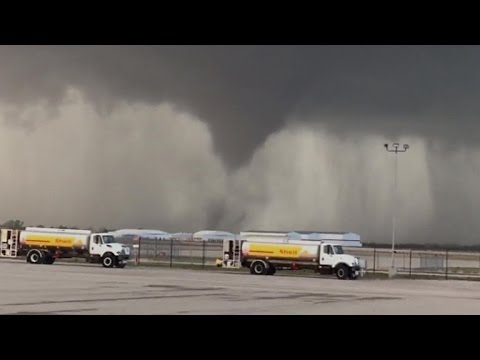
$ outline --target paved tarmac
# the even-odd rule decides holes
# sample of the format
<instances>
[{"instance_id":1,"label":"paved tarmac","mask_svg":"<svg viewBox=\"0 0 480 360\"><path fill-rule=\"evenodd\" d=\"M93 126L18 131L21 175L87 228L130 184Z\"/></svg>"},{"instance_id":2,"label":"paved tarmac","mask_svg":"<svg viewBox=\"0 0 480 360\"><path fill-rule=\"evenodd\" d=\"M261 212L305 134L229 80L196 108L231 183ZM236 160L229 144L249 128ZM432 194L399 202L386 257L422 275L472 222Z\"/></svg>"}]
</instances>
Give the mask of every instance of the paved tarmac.
<instances>
[{"instance_id":1,"label":"paved tarmac","mask_svg":"<svg viewBox=\"0 0 480 360\"><path fill-rule=\"evenodd\" d=\"M57 263L53 265L32 265L24 262L0 259L0 314L201 314L419 314L480 314L480 282L448 280L381 280L361 279L353 281L344 281L331 277L310 278L291 276L258 276L225 272L127 266L123 269L105 269L99 265L92 265Z\"/></svg>"}]
</instances>

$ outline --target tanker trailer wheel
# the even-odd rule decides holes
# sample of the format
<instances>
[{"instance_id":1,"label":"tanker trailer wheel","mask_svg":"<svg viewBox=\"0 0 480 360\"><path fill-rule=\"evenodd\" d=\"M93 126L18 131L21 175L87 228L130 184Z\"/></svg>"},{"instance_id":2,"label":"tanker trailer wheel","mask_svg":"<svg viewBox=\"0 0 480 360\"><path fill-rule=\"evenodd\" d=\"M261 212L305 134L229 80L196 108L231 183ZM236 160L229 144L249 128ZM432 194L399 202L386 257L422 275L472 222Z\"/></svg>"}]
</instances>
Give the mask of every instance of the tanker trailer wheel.
<instances>
[{"instance_id":1,"label":"tanker trailer wheel","mask_svg":"<svg viewBox=\"0 0 480 360\"><path fill-rule=\"evenodd\" d=\"M110 268L112 268L113 267L115 263L115 259L113 255L111 254L106 254L102 259L102 263L103 267Z\"/></svg>"},{"instance_id":2,"label":"tanker trailer wheel","mask_svg":"<svg viewBox=\"0 0 480 360\"><path fill-rule=\"evenodd\" d=\"M267 270L266 264L262 261L254 261L251 265L250 270L251 274L258 275L262 275L266 274Z\"/></svg>"},{"instance_id":3,"label":"tanker trailer wheel","mask_svg":"<svg viewBox=\"0 0 480 360\"><path fill-rule=\"evenodd\" d=\"M347 278L348 274L348 268L344 264L340 264L342 265L339 265L336 271L337 278L343 280Z\"/></svg>"},{"instance_id":4,"label":"tanker trailer wheel","mask_svg":"<svg viewBox=\"0 0 480 360\"><path fill-rule=\"evenodd\" d=\"M31 250L27 255L27 262L33 264L39 264L43 263L43 255L40 251L36 250Z\"/></svg>"}]
</instances>

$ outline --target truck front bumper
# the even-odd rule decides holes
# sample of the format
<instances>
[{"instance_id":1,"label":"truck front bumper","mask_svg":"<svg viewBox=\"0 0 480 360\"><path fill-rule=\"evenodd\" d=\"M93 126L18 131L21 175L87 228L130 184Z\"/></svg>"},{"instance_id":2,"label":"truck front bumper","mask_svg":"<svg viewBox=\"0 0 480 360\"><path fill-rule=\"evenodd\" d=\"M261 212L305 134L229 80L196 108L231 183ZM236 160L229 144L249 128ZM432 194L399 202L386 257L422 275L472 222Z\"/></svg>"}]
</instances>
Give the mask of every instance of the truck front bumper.
<instances>
[{"instance_id":1,"label":"truck front bumper","mask_svg":"<svg viewBox=\"0 0 480 360\"><path fill-rule=\"evenodd\" d=\"M125 262L126 262L130 259L130 255L126 255L120 254L122 255L117 255L118 261Z\"/></svg>"},{"instance_id":2,"label":"truck front bumper","mask_svg":"<svg viewBox=\"0 0 480 360\"><path fill-rule=\"evenodd\" d=\"M352 266L351 272L352 270L353 275L358 276L363 276L363 272L360 266L358 265L354 265L356 266Z\"/></svg>"},{"instance_id":3,"label":"truck front bumper","mask_svg":"<svg viewBox=\"0 0 480 360\"><path fill-rule=\"evenodd\" d=\"M352 267L352 272L355 276L359 276L362 277L366 274L367 270L367 269L359 265L357 265Z\"/></svg>"}]
</instances>

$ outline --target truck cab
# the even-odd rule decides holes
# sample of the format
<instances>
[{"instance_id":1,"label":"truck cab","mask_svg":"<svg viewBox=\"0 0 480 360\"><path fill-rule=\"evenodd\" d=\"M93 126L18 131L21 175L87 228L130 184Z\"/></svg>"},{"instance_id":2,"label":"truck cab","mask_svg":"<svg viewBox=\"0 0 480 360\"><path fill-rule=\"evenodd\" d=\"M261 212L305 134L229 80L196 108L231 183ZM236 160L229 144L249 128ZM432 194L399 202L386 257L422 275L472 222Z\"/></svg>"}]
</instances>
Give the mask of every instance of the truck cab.
<instances>
[{"instance_id":1,"label":"truck cab","mask_svg":"<svg viewBox=\"0 0 480 360\"><path fill-rule=\"evenodd\" d=\"M361 268L360 259L351 255L345 253L342 246L338 244L324 243L320 245L319 264L319 269L321 273L335 273L339 279L344 279L346 278L355 279L361 274Z\"/></svg>"},{"instance_id":2,"label":"truck cab","mask_svg":"<svg viewBox=\"0 0 480 360\"><path fill-rule=\"evenodd\" d=\"M104 267L111 267L115 266L121 268L125 267L130 256L130 248L122 244L116 242L114 237L108 233L94 233L90 235L89 246L89 257L92 259L99 259Z\"/></svg>"}]
</instances>

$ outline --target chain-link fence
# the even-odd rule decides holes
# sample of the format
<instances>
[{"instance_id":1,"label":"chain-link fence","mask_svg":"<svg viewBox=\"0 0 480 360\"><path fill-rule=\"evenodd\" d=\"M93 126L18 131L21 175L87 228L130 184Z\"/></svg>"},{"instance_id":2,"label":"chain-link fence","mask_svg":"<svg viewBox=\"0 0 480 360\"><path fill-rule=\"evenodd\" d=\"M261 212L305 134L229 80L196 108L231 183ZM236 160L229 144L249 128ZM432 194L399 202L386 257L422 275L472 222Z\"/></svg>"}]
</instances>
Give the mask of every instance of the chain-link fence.
<instances>
[{"instance_id":1,"label":"chain-link fence","mask_svg":"<svg viewBox=\"0 0 480 360\"><path fill-rule=\"evenodd\" d=\"M222 258L222 252L223 246L221 242L198 241L185 241L172 239L164 240L142 239L138 240L128 239L119 240L131 248L132 258L136 263L154 263L167 266L184 265L207 267L216 265L216 259ZM427 275L447 277L480 277L480 252L464 252L444 250L420 250L400 249L395 251L394 258L394 263L397 273L403 275ZM345 253L360 257L365 260L367 273L387 273L392 265L392 252L390 248L344 248Z\"/></svg>"},{"instance_id":2,"label":"chain-link fence","mask_svg":"<svg viewBox=\"0 0 480 360\"><path fill-rule=\"evenodd\" d=\"M184 241L171 239L165 240L144 239L140 238L139 240L127 239L119 240L124 244L129 246L131 250L132 259L138 263L154 263L172 266L175 264L180 265L187 265L208 266L215 265L216 259L221 257L223 245L221 242L195 241Z\"/></svg>"},{"instance_id":3,"label":"chain-link fence","mask_svg":"<svg viewBox=\"0 0 480 360\"><path fill-rule=\"evenodd\" d=\"M480 253L476 252L466 252L443 250L422 250L401 249L395 250L393 262L398 274L407 275L424 275L441 276L446 278L451 277L480 277ZM392 266L392 253L391 249L361 248L348 248L345 252L365 259L367 264L367 271L370 273L387 273Z\"/></svg>"}]
</instances>

